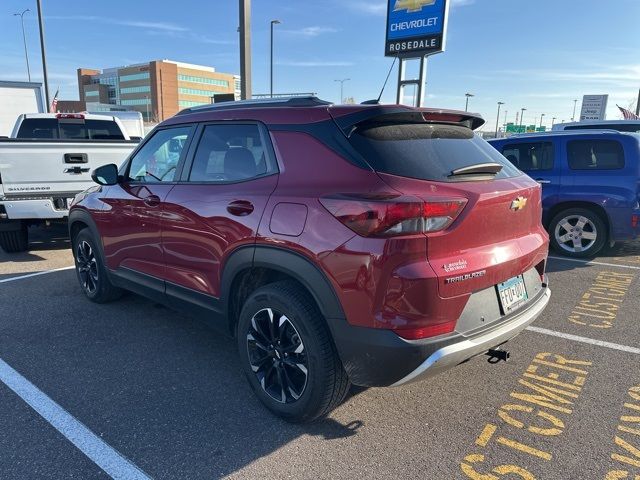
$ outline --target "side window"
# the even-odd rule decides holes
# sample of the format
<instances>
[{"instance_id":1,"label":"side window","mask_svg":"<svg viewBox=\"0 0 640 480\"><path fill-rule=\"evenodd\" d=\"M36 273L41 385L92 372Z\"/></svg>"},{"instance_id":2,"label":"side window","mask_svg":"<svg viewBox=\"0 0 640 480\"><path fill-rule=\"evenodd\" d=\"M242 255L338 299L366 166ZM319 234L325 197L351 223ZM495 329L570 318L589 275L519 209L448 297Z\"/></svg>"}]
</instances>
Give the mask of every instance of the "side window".
<instances>
[{"instance_id":1,"label":"side window","mask_svg":"<svg viewBox=\"0 0 640 480\"><path fill-rule=\"evenodd\" d=\"M180 127L161 130L154 134L152 138L137 152L130 163L128 176L130 181L151 183L166 182L171 182L174 180L177 166L191 130L191 127Z\"/></svg>"},{"instance_id":2,"label":"side window","mask_svg":"<svg viewBox=\"0 0 640 480\"><path fill-rule=\"evenodd\" d=\"M275 172L276 168L264 144L257 125L225 124L221 125L207 125L204 129L196 150L189 178L193 182L237 182L261 176Z\"/></svg>"},{"instance_id":3,"label":"side window","mask_svg":"<svg viewBox=\"0 0 640 480\"><path fill-rule=\"evenodd\" d=\"M625 163L623 146L618 142L613 140L578 140L568 142L567 146L569 165L572 170L612 170L624 168Z\"/></svg>"},{"instance_id":4,"label":"side window","mask_svg":"<svg viewBox=\"0 0 640 480\"><path fill-rule=\"evenodd\" d=\"M554 165L554 148L552 142L540 142L536 143L520 143L505 146L502 151L503 155L514 165L522 171L529 171L552 170Z\"/></svg>"}]
</instances>

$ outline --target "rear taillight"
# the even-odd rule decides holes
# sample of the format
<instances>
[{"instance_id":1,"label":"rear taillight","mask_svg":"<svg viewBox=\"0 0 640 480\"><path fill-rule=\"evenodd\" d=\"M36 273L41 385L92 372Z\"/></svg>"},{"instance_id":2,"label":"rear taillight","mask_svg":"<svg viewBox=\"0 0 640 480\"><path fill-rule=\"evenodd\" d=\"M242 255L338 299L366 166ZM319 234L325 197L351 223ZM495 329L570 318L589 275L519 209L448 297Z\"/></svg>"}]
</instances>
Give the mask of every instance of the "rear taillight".
<instances>
[{"instance_id":1,"label":"rear taillight","mask_svg":"<svg viewBox=\"0 0 640 480\"><path fill-rule=\"evenodd\" d=\"M448 322L420 328L410 329L398 329L393 331L399 336L407 340L416 340L429 338L453 332L455 329L457 321L450 321Z\"/></svg>"},{"instance_id":2,"label":"rear taillight","mask_svg":"<svg viewBox=\"0 0 640 480\"><path fill-rule=\"evenodd\" d=\"M632 228L637 228L639 224L640 215L634 214L632 216L631 225L632 223Z\"/></svg>"},{"instance_id":3,"label":"rear taillight","mask_svg":"<svg viewBox=\"0 0 640 480\"><path fill-rule=\"evenodd\" d=\"M334 216L346 226L359 235L366 237L390 237L410 234L435 232L443 230L450 226L460 214L467 203L467 199L439 199L425 202L413 197L383 197L337 196L319 199L323 206Z\"/></svg>"}]
</instances>

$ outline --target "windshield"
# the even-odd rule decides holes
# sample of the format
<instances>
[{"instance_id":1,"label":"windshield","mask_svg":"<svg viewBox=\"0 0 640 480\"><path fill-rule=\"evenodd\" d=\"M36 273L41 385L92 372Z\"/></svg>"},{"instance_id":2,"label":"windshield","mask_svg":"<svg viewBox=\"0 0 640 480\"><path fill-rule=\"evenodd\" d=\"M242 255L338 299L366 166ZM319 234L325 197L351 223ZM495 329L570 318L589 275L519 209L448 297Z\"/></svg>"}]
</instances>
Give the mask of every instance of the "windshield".
<instances>
[{"instance_id":1,"label":"windshield","mask_svg":"<svg viewBox=\"0 0 640 480\"><path fill-rule=\"evenodd\" d=\"M452 172L459 169L485 163L498 163L504 167L494 178L508 178L522 175L519 171L485 141L477 136L468 128L455 125L418 123L414 124L402 123L378 123L374 122L359 126L350 137L350 142L371 166L376 171L400 176L433 181L450 181L461 180L451 178Z\"/></svg>"}]
</instances>

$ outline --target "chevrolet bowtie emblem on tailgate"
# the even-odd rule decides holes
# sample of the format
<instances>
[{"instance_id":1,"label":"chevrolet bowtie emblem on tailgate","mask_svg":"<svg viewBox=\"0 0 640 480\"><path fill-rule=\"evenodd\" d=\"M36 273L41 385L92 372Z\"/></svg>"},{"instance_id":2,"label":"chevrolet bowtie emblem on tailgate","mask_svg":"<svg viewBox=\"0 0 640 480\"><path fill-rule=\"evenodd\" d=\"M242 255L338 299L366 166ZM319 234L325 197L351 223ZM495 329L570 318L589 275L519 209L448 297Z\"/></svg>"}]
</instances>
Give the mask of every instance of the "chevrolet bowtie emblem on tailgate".
<instances>
[{"instance_id":1,"label":"chevrolet bowtie emblem on tailgate","mask_svg":"<svg viewBox=\"0 0 640 480\"><path fill-rule=\"evenodd\" d=\"M435 4L436 0L396 0L394 11L398 11L405 10L410 13L420 11L423 7L428 6Z\"/></svg>"},{"instance_id":2,"label":"chevrolet bowtie emblem on tailgate","mask_svg":"<svg viewBox=\"0 0 640 480\"><path fill-rule=\"evenodd\" d=\"M527 203L527 198L523 197L517 197L512 203L510 209L514 211L518 211L524 209Z\"/></svg>"}]
</instances>

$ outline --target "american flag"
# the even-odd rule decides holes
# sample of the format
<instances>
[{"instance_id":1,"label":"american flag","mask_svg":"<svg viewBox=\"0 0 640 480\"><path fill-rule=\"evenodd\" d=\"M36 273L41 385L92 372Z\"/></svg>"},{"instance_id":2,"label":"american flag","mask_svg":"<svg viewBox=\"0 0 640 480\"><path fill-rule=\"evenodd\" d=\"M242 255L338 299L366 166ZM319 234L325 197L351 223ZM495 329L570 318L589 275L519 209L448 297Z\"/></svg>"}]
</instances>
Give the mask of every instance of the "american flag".
<instances>
[{"instance_id":1,"label":"american flag","mask_svg":"<svg viewBox=\"0 0 640 480\"><path fill-rule=\"evenodd\" d=\"M58 99L59 89L58 89L55 94L51 104L51 110L53 113L57 113L56 112L58 101Z\"/></svg>"},{"instance_id":2,"label":"american flag","mask_svg":"<svg viewBox=\"0 0 640 480\"><path fill-rule=\"evenodd\" d=\"M623 108L618 105L617 105L619 109L622 113L625 120L640 120L640 116L637 115L631 111L627 109Z\"/></svg>"}]
</instances>

